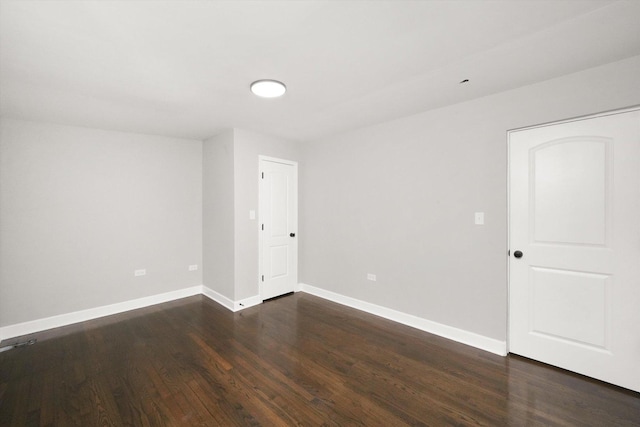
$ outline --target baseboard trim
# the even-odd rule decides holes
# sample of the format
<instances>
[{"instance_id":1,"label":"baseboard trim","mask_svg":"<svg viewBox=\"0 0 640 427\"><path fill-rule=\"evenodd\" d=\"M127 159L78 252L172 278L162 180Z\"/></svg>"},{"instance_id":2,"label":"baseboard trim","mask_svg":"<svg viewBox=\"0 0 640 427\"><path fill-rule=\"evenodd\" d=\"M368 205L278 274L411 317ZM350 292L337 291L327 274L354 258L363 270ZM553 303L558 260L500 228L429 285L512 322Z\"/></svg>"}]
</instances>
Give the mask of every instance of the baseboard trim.
<instances>
[{"instance_id":1,"label":"baseboard trim","mask_svg":"<svg viewBox=\"0 0 640 427\"><path fill-rule=\"evenodd\" d=\"M195 295L202 294L202 285L187 288L155 295L89 309L58 315L26 322L0 327L0 341L68 325L133 310Z\"/></svg>"},{"instance_id":2,"label":"baseboard trim","mask_svg":"<svg viewBox=\"0 0 640 427\"><path fill-rule=\"evenodd\" d=\"M202 294L215 302L216 302L231 311L236 312L262 303L262 300L259 295L247 298L242 300L234 301L227 297L205 286L202 286Z\"/></svg>"},{"instance_id":3,"label":"baseboard trim","mask_svg":"<svg viewBox=\"0 0 640 427\"><path fill-rule=\"evenodd\" d=\"M202 285L192 287L108 305L54 316L16 324L0 327L0 341L60 327L141 308L187 297L201 294L228 309L234 312L260 304L263 300L258 295L238 301L234 301L215 291Z\"/></svg>"},{"instance_id":4,"label":"baseboard trim","mask_svg":"<svg viewBox=\"0 0 640 427\"><path fill-rule=\"evenodd\" d=\"M449 326L367 302L306 284L300 282L299 287L301 291L307 293L353 308L397 322L436 335L467 345L502 356L506 356L507 352L506 342L484 336L468 331Z\"/></svg>"},{"instance_id":5,"label":"baseboard trim","mask_svg":"<svg viewBox=\"0 0 640 427\"><path fill-rule=\"evenodd\" d=\"M238 311L257 305L262 303L263 301L259 294L251 297L241 300L235 302L234 309L233 311Z\"/></svg>"},{"instance_id":6,"label":"baseboard trim","mask_svg":"<svg viewBox=\"0 0 640 427\"><path fill-rule=\"evenodd\" d=\"M0 327L0 341L107 316L200 294L205 296L233 312L245 309L262 303L262 298L258 295L238 301L234 301L215 291L205 286L194 286L183 289L123 302L11 325ZM301 291L409 326L499 355L503 356L507 354L506 342L494 339L471 332L452 327L346 296L306 284L300 283L295 291Z\"/></svg>"},{"instance_id":7,"label":"baseboard trim","mask_svg":"<svg viewBox=\"0 0 640 427\"><path fill-rule=\"evenodd\" d=\"M223 295L205 286L202 286L202 294L217 303L223 306L231 311L234 311L235 305L234 301Z\"/></svg>"}]
</instances>

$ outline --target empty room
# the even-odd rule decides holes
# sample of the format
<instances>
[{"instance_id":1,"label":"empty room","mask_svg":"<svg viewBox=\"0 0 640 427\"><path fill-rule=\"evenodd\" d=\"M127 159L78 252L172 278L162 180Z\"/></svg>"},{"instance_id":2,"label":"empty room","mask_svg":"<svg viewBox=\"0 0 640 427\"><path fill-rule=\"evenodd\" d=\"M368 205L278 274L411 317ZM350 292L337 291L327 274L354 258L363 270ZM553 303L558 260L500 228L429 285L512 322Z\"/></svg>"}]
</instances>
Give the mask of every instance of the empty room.
<instances>
[{"instance_id":1,"label":"empty room","mask_svg":"<svg viewBox=\"0 0 640 427\"><path fill-rule=\"evenodd\" d=\"M251 426L327 425L640 426L640 0L346 0L342 1L88 0L0 0L0 426Z\"/></svg>"}]
</instances>

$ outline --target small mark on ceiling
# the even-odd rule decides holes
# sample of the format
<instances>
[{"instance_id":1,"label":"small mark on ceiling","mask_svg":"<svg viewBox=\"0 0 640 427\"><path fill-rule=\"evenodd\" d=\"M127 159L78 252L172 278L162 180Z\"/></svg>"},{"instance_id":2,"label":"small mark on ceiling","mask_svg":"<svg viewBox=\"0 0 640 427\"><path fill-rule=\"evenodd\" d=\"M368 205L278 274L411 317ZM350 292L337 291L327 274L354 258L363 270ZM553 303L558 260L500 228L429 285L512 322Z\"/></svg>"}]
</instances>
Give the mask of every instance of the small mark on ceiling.
<instances>
[{"instance_id":1,"label":"small mark on ceiling","mask_svg":"<svg viewBox=\"0 0 640 427\"><path fill-rule=\"evenodd\" d=\"M460 81L459 84L464 84L469 82L469 79L464 79Z\"/></svg>"}]
</instances>

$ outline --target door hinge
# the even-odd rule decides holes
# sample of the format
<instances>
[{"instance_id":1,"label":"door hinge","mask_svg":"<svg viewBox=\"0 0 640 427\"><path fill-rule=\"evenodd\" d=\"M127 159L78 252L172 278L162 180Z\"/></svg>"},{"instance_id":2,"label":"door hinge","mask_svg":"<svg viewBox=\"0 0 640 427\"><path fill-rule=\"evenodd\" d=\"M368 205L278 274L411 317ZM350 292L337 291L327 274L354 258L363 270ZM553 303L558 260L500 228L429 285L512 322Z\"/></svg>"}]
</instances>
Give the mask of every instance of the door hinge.
<instances>
[{"instance_id":1,"label":"door hinge","mask_svg":"<svg viewBox=\"0 0 640 427\"><path fill-rule=\"evenodd\" d=\"M508 250L508 256L510 256L510 250Z\"/></svg>"},{"instance_id":2,"label":"door hinge","mask_svg":"<svg viewBox=\"0 0 640 427\"><path fill-rule=\"evenodd\" d=\"M262 223L261 228L264 232L264 224L263 225Z\"/></svg>"},{"instance_id":3,"label":"door hinge","mask_svg":"<svg viewBox=\"0 0 640 427\"><path fill-rule=\"evenodd\" d=\"M262 179L264 179L264 172L262 172L261 175Z\"/></svg>"},{"instance_id":4,"label":"door hinge","mask_svg":"<svg viewBox=\"0 0 640 427\"><path fill-rule=\"evenodd\" d=\"M262 282L264 282L264 275L262 275L261 278Z\"/></svg>"}]
</instances>

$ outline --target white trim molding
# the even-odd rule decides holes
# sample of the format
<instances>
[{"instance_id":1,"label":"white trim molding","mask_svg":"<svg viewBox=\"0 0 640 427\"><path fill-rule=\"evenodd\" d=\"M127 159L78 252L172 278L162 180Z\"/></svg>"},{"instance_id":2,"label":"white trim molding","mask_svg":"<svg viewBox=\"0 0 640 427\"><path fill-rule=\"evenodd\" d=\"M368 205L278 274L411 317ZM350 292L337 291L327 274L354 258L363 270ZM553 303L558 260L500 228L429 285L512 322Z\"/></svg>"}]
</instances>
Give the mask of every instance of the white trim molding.
<instances>
[{"instance_id":1,"label":"white trim molding","mask_svg":"<svg viewBox=\"0 0 640 427\"><path fill-rule=\"evenodd\" d=\"M489 352L502 356L506 356L507 352L506 341L502 341L457 328L435 322L419 317L360 300L306 284L300 282L299 289L303 292L378 316L445 338Z\"/></svg>"},{"instance_id":2,"label":"white trim molding","mask_svg":"<svg viewBox=\"0 0 640 427\"><path fill-rule=\"evenodd\" d=\"M123 302L54 316L16 324L0 327L0 341L77 323L124 312L201 294L233 312L239 311L263 303L259 295L237 301L234 301L215 291L203 285L191 287Z\"/></svg>"},{"instance_id":3,"label":"white trim molding","mask_svg":"<svg viewBox=\"0 0 640 427\"><path fill-rule=\"evenodd\" d=\"M223 306L229 310L235 312L257 305L262 303L262 298L261 300L260 295L256 295L242 300L235 301L205 286L202 286L202 294L217 303Z\"/></svg>"},{"instance_id":4,"label":"white trim molding","mask_svg":"<svg viewBox=\"0 0 640 427\"><path fill-rule=\"evenodd\" d=\"M201 285L183 289L123 302L11 325L0 328L0 341L68 325L150 306L183 298L201 294L231 311L235 312L263 303L259 294L242 300L234 301L207 287ZM299 282L296 290L302 291L331 301L375 315L480 349L503 356L507 354L506 342L494 339L471 332L452 327L346 296Z\"/></svg>"},{"instance_id":5,"label":"white trim molding","mask_svg":"<svg viewBox=\"0 0 640 427\"><path fill-rule=\"evenodd\" d=\"M0 341L6 339L13 338L38 332L111 315L146 307L183 298L203 293L201 285L136 299L79 311L44 318L6 326L0 328Z\"/></svg>"},{"instance_id":6,"label":"white trim molding","mask_svg":"<svg viewBox=\"0 0 640 427\"><path fill-rule=\"evenodd\" d=\"M261 304L263 301L260 295L256 295L251 297L236 301L234 305L234 309L233 310L234 312L238 311L257 305Z\"/></svg>"},{"instance_id":7,"label":"white trim molding","mask_svg":"<svg viewBox=\"0 0 640 427\"><path fill-rule=\"evenodd\" d=\"M210 299L226 308L231 311L235 311L235 305L234 301L223 295L203 285L202 288L202 294Z\"/></svg>"}]
</instances>

